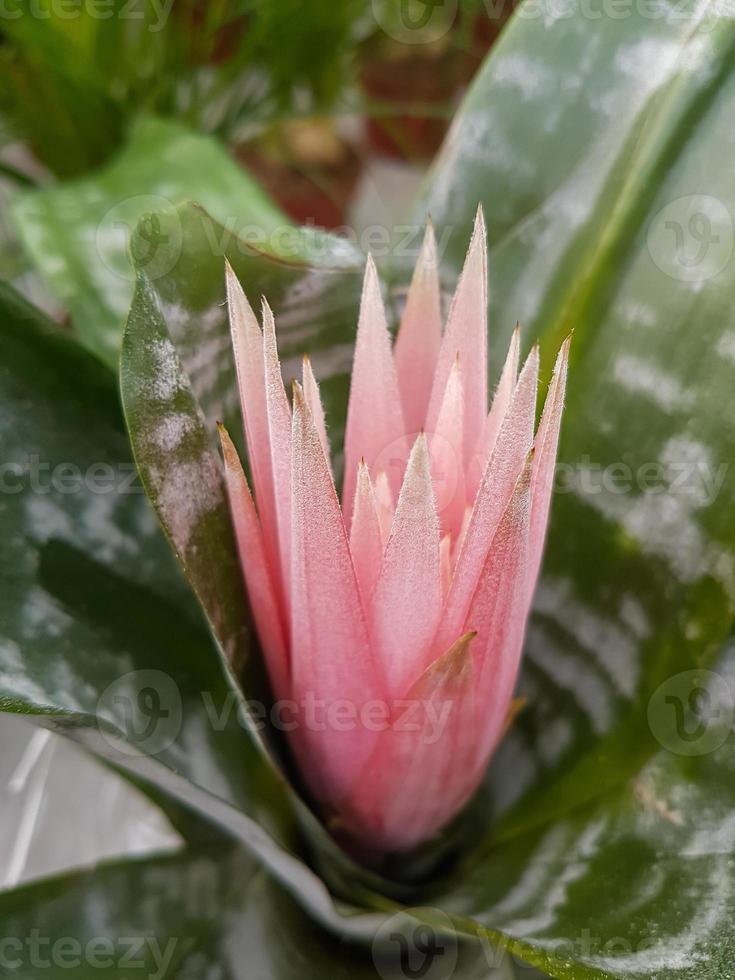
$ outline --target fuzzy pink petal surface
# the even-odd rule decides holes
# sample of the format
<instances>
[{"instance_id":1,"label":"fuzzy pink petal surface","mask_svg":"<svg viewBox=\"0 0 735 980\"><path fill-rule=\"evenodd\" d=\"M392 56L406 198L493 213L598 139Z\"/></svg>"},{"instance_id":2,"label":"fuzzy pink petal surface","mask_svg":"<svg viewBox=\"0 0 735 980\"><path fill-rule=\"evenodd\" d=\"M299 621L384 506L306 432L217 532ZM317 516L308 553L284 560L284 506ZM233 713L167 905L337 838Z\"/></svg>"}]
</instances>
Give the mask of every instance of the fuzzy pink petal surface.
<instances>
[{"instance_id":1,"label":"fuzzy pink petal surface","mask_svg":"<svg viewBox=\"0 0 735 980\"><path fill-rule=\"evenodd\" d=\"M395 505L394 500L385 471L379 470L375 476L374 485L374 489L380 523L383 545L385 546L389 537L395 511Z\"/></svg>"},{"instance_id":2,"label":"fuzzy pink petal surface","mask_svg":"<svg viewBox=\"0 0 735 980\"><path fill-rule=\"evenodd\" d=\"M303 359L302 372L302 385L305 401L316 426L325 455L331 466L331 457L325 417L318 384L314 375L310 359L306 354Z\"/></svg>"},{"instance_id":3,"label":"fuzzy pink petal surface","mask_svg":"<svg viewBox=\"0 0 735 980\"><path fill-rule=\"evenodd\" d=\"M487 254L485 228L482 212L478 209L474 230L465 262L451 305L440 351L427 417L427 430L434 431L450 373L458 354L462 365L465 404L464 419L464 446L465 460L469 463L483 429L488 409L487 352Z\"/></svg>"},{"instance_id":4,"label":"fuzzy pink petal surface","mask_svg":"<svg viewBox=\"0 0 735 980\"><path fill-rule=\"evenodd\" d=\"M281 575L287 591L290 574L291 518L291 413L283 382L277 348L274 317L265 299L263 305L263 354L267 418L271 451L271 459L278 529Z\"/></svg>"},{"instance_id":5,"label":"fuzzy pink petal surface","mask_svg":"<svg viewBox=\"0 0 735 980\"><path fill-rule=\"evenodd\" d=\"M373 260L368 258L362 294L352 374L345 437L345 472L342 504L346 522L350 522L359 460L363 457L373 475L377 469L385 469L394 496L398 495L402 480L405 455L405 428L396 371L377 273Z\"/></svg>"},{"instance_id":6,"label":"fuzzy pink petal surface","mask_svg":"<svg viewBox=\"0 0 735 980\"><path fill-rule=\"evenodd\" d=\"M536 450L531 488L532 498L530 541L529 597L529 603L538 577L542 558L554 482L555 468L565 393L571 337L565 340L559 352L535 441Z\"/></svg>"},{"instance_id":7,"label":"fuzzy pink petal surface","mask_svg":"<svg viewBox=\"0 0 735 980\"><path fill-rule=\"evenodd\" d=\"M428 222L422 246L413 275L394 348L394 353L405 423L407 432L417 432L424 426L441 342L441 308L437 250L433 226Z\"/></svg>"},{"instance_id":8,"label":"fuzzy pink petal surface","mask_svg":"<svg viewBox=\"0 0 735 980\"><path fill-rule=\"evenodd\" d=\"M511 404L518 376L520 345L520 329L518 323L513 332L508 352L497 388L474 455L468 467L467 481L468 485L467 496L469 502L473 501L489 459L495 446L500 429Z\"/></svg>"},{"instance_id":9,"label":"fuzzy pink petal surface","mask_svg":"<svg viewBox=\"0 0 735 980\"><path fill-rule=\"evenodd\" d=\"M316 426L306 406L299 385L294 385L293 423L291 628L292 696L299 704L309 697L319 699L327 712L339 701L356 711L364 701L381 696L382 691L375 666L342 516L332 478ZM344 793L354 777L355 768L364 764L376 735L358 724L350 731L336 731L327 725L323 731L304 721L292 742L311 787L324 799L333 800Z\"/></svg>"},{"instance_id":10,"label":"fuzzy pink petal surface","mask_svg":"<svg viewBox=\"0 0 735 980\"><path fill-rule=\"evenodd\" d=\"M256 626L264 651L269 674L277 697L286 697L289 690L289 674L288 655L283 628L270 568L266 558L260 525L244 472L237 452L224 426L219 426L224 462L226 484L241 565Z\"/></svg>"},{"instance_id":11,"label":"fuzzy pink petal surface","mask_svg":"<svg viewBox=\"0 0 735 980\"><path fill-rule=\"evenodd\" d=\"M453 639L465 631L468 608L493 537L533 443L538 372L538 350L534 346L518 379L511 407L504 421L475 502L461 549L457 559L453 581L446 602L436 641L436 649L446 649Z\"/></svg>"},{"instance_id":12,"label":"fuzzy pink petal surface","mask_svg":"<svg viewBox=\"0 0 735 980\"><path fill-rule=\"evenodd\" d=\"M444 655L428 667L407 693L403 703L395 712L389 728L381 733L369 761L354 783L351 793L341 804L347 824L374 847L387 852L409 849L434 835L455 813L475 787L469 783L466 774L474 771L473 761L475 737L472 721L474 714L473 666L468 650L472 633L458 639Z\"/></svg>"},{"instance_id":13,"label":"fuzzy pink petal surface","mask_svg":"<svg viewBox=\"0 0 735 980\"><path fill-rule=\"evenodd\" d=\"M263 337L255 315L231 267L226 264L226 282L231 333L249 459L260 520L262 525L266 558L274 572L276 594L280 609L285 613L285 599L282 590L280 572L280 551L273 471L271 463L271 448L265 389Z\"/></svg>"},{"instance_id":14,"label":"fuzzy pink petal surface","mask_svg":"<svg viewBox=\"0 0 735 980\"><path fill-rule=\"evenodd\" d=\"M369 472L366 464L360 463L350 535L350 545L355 571L363 600L364 608L368 609L370 600L381 568L383 555L383 539L378 506Z\"/></svg>"},{"instance_id":15,"label":"fuzzy pink petal surface","mask_svg":"<svg viewBox=\"0 0 735 980\"><path fill-rule=\"evenodd\" d=\"M459 534L465 507L465 487L463 457L463 431L464 397L460 359L456 358L455 363L449 377L434 431L428 433L431 461L431 472L437 508L443 532L450 532L455 536Z\"/></svg>"},{"instance_id":16,"label":"fuzzy pink petal surface","mask_svg":"<svg viewBox=\"0 0 735 980\"><path fill-rule=\"evenodd\" d=\"M442 595L439 544L440 535L431 480L429 455L426 437L422 434L417 438L411 453L404 482L398 502L380 573L375 588L371 610L372 635L391 697L399 697L420 675L425 667L441 607Z\"/></svg>"},{"instance_id":17,"label":"fuzzy pink petal surface","mask_svg":"<svg viewBox=\"0 0 735 980\"><path fill-rule=\"evenodd\" d=\"M532 451L528 456L492 540L467 616L468 628L478 633L472 647L476 678L476 690L478 710L476 748L476 765L479 773L485 768L489 755L503 731L517 676L526 621L532 465Z\"/></svg>"}]
</instances>

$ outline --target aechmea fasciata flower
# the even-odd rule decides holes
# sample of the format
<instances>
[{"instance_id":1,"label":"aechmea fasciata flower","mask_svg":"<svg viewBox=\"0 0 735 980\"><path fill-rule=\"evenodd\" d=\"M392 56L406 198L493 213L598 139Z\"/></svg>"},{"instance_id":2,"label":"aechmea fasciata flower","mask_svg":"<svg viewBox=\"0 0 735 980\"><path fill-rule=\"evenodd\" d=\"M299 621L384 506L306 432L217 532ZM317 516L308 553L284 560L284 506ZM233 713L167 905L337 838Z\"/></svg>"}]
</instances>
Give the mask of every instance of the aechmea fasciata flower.
<instances>
[{"instance_id":1,"label":"aechmea fasciata flower","mask_svg":"<svg viewBox=\"0 0 735 980\"><path fill-rule=\"evenodd\" d=\"M407 850L430 839L449 823L477 789L508 720L531 599L542 556L564 396L569 341L560 350L538 429L534 435L539 358L534 346L519 373L519 333L516 329L489 411L487 367L487 279L484 223L479 213L464 267L442 332L436 249L432 229L428 227L394 345L391 341L375 266L368 259L359 314L344 448L345 474L340 505L332 475L326 425L317 382L306 359L290 405L279 366L273 313L264 301L262 330L231 268L226 269L228 301L255 503L232 443L222 431L227 484L244 577L275 697L289 706L289 742L304 778L325 816L368 850L383 853Z\"/></svg>"}]
</instances>

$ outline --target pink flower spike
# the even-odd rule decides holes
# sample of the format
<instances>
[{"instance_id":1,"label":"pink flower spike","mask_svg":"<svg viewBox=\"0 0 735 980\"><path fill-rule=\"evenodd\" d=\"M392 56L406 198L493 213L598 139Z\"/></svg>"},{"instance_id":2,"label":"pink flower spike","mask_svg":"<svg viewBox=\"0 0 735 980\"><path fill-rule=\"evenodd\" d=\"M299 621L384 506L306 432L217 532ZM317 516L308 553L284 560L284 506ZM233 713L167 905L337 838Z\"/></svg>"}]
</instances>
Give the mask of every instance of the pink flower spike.
<instances>
[{"instance_id":1,"label":"pink flower spike","mask_svg":"<svg viewBox=\"0 0 735 980\"><path fill-rule=\"evenodd\" d=\"M424 669L441 607L441 577L439 547L439 523L434 502L426 436L420 433L412 450L379 577L375 588L371 610L372 633L390 695L399 698Z\"/></svg>"},{"instance_id":2,"label":"pink flower spike","mask_svg":"<svg viewBox=\"0 0 735 980\"><path fill-rule=\"evenodd\" d=\"M378 505L369 472L365 462L360 462L350 536L350 545L355 571L363 600L364 609L369 609L369 603L381 568L383 556L383 542Z\"/></svg>"},{"instance_id":3,"label":"pink flower spike","mask_svg":"<svg viewBox=\"0 0 735 980\"><path fill-rule=\"evenodd\" d=\"M520 326L517 322L511 338L507 356L489 413L486 419L480 439L473 458L468 467L469 475L467 493L468 500L473 501L478 487L497 440L498 433L510 406L517 381L520 349Z\"/></svg>"},{"instance_id":4,"label":"pink flower spike","mask_svg":"<svg viewBox=\"0 0 735 980\"><path fill-rule=\"evenodd\" d=\"M339 701L355 709L382 694L371 647L339 503L322 445L298 383L294 383L292 502L291 643L292 685L291 697L301 706L320 702L326 712ZM367 759L375 734L361 726L342 737L324 725L302 723L293 745L302 754L301 765L315 793L328 801L343 794L354 777L354 769Z\"/></svg>"},{"instance_id":5,"label":"pink flower spike","mask_svg":"<svg viewBox=\"0 0 735 980\"><path fill-rule=\"evenodd\" d=\"M533 589L541 562L566 385L569 341L560 350L535 439L539 352L533 347L518 377L519 333L514 333L490 412L486 403L486 285L484 227L480 213L438 354L438 288L432 231L428 230L395 351L392 347L375 267L368 259L358 323L346 429L344 497L340 507L330 465L326 422L317 384L307 358L304 362L303 386L294 381L292 409L283 387L273 316L264 304L262 333L231 269L226 270L229 307L255 504L233 445L222 430L225 477L243 576L290 749L316 809L353 852L385 865L390 854L418 846L442 831L477 790L490 757L507 727Z\"/></svg>"},{"instance_id":6,"label":"pink flower spike","mask_svg":"<svg viewBox=\"0 0 735 980\"><path fill-rule=\"evenodd\" d=\"M271 451L272 468L282 574L286 590L290 573L291 521L290 517L291 499L291 475L289 453L291 441L291 414L283 383L277 349L274 317L267 303L264 299L262 306L263 324L263 353L267 417Z\"/></svg>"},{"instance_id":7,"label":"pink flower spike","mask_svg":"<svg viewBox=\"0 0 735 980\"><path fill-rule=\"evenodd\" d=\"M443 530L458 534L461 526L465 505L465 469L463 463L463 432L464 396L460 360L458 355L449 377L434 431L429 436L433 483L436 499L437 509Z\"/></svg>"},{"instance_id":8,"label":"pink flower spike","mask_svg":"<svg viewBox=\"0 0 735 980\"><path fill-rule=\"evenodd\" d=\"M432 224L428 221L423 242L412 279L394 348L395 358L405 424L407 432L417 432L424 426L441 342L441 306L436 243Z\"/></svg>"},{"instance_id":9,"label":"pink flower spike","mask_svg":"<svg viewBox=\"0 0 735 980\"><path fill-rule=\"evenodd\" d=\"M488 409L487 354L487 256L485 224L482 209L478 208L472 237L463 269L451 305L440 352L427 417L427 431L434 431L450 373L458 353L462 362L465 401L464 422L464 441L465 461L469 462L474 452L484 426Z\"/></svg>"},{"instance_id":10,"label":"pink flower spike","mask_svg":"<svg viewBox=\"0 0 735 980\"><path fill-rule=\"evenodd\" d=\"M377 505L380 524L382 541L384 548L389 537L395 511L395 506L388 480L387 475L384 470L379 470L376 475L374 483L374 492Z\"/></svg>"},{"instance_id":11,"label":"pink flower spike","mask_svg":"<svg viewBox=\"0 0 735 980\"><path fill-rule=\"evenodd\" d=\"M526 590L528 578L529 537L533 449L531 449L494 535L467 616L468 627L477 632L477 639L473 645L475 658L477 702L481 707L476 744L478 769L484 769L491 751L502 732L511 702L519 663L526 619Z\"/></svg>"},{"instance_id":12,"label":"pink flower spike","mask_svg":"<svg viewBox=\"0 0 735 980\"><path fill-rule=\"evenodd\" d=\"M283 628L269 565L266 558L260 525L238 454L224 426L218 425L224 462L226 483L240 559L252 607L257 630L262 642L271 683L277 696L285 696L289 689L289 672L288 657Z\"/></svg>"},{"instance_id":13,"label":"pink flower spike","mask_svg":"<svg viewBox=\"0 0 735 980\"><path fill-rule=\"evenodd\" d=\"M558 355L535 442L536 453L531 486L532 501L530 538L529 603L539 574L548 521L562 414L563 410L571 339L571 334L563 343Z\"/></svg>"},{"instance_id":14,"label":"pink flower spike","mask_svg":"<svg viewBox=\"0 0 735 980\"><path fill-rule=\"evenodd\" d=\"M313 373L310 358L304 354L302 366L302 384L305 401L316 426L325 455L331 466L331 456L324 411L317 382Z\"/></svg>"},{"instance_id":15,"label":"pink flower spike","mask_svg":"<svg viewBox=\"0 0 735 980\"><path fill-rule=\"evenodd\" d=\"M470 632L460 638L417 679L393 715L390 728L381 734L367 765L356 777L351 794L340 804L347 824L354 834L377 849L390 852L410 849L433 835L450 820L472 792L465 777L466 772L474 766L475 737L473 721L475 716L472 661L468 651L475 634Z\"/></svg>"},{"instance_id":16,"label":"pink flower spike","mask_svg":"<svg viewBox=\"0 0 735 980\"><path fill-rule=\"evenodd\" d=\"M489 462L473 508L461 550L457 558L452 584L446 602L436 642L435 649L446 649L452 638L464 631L467 611L492 539L511 495L518 475L533 444L539 360L538 350L535 346L529 355L517 383L511 408L503 424L492 456Z\"/></svg>"},{"instance_id":17,"label":"pink flower spike","mask_svg":"<svg viewBox=\"0 0 735 980\"><path fill-rule=\"evenodd\" d=\"M371 257L367 259L356 341L345 436L345 476L342 505L347 521L351 519L358 463L363 457L372 474L376 468L385 469L393 494L397 496L403 476L406 437L396 371L377 273Z\"/></svg>"},{"instance_id":18,"label":"pink flower spike","mask_svg":"<svg viewBox=\"0 0 735 980\"><path fill-rule=\"evenodd\" d=\"M263 357L263 337L255 315L230 264L226 262L226 283L232 342L248 453L263 531L265 552L272 567L276 568L275 587L279 608L286 609L279 571L280 553L273 472L271 461L271 445L266 403Z\"/></svg>"}]
</instances>

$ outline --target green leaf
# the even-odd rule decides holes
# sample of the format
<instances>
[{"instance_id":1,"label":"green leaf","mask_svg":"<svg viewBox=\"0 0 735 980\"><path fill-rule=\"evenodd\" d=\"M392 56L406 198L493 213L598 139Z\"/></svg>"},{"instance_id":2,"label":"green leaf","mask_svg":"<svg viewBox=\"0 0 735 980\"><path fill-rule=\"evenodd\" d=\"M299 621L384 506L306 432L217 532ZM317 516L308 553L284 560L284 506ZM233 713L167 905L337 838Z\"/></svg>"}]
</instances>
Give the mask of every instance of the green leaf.
<instances>
[{"instance_id":1,"label":"green leaf","mask_svg":"<svg viewBox=\"0 0 735 980\"><path fill-rule=\"evenodd\" d=\"M193 978L209 975L236 980L252 977L271 978L338 976L369 976L363 956L346 954L339 942L319 930L245 853L222 847L185 851L169 856L115 863L38 882L0 896L0 913L3 919L3 965L22 972L41 967L49 978L66 976L71 968L78 977L120 977Z\"/></svg>"},{"instance_id":2,"label":"green leaf","mask_svg":"<svg viewBox=\"0 0 735 980\"><path fill-rule=\"evenodd\" d=\"M349 945L318 927L293 900L241 851L222 847L192 849L167 856L117 862L31 884L0 895L3 936L0 947L0 973L30 975L31 968L54 980L70 975L81 978L148 978L152 980L199 980L204 976L232 980L323 980L398 980L406 975L401 969L401 947L393 930L379 945ZM512 969L488 969L488 950L477 942L460 942L454 933L445 938L416 924L416 946L406 945L408 967L423 968L428 979L451 976L459 980L513 980ZM410 925L406 934L410 944L415 930Z\"/></svg>"},{"instance_id":3,"label":"green leaf","mask_svg":"<svg viewBox=\"0 0 735 980\"><path fill-rule=\"evenodd\" d=\"M4 358L0 374L0 396L3 406L1 539L3 543L0 654L0 707L5 710L96 724L98 717L108 732L128 735L135 757L145 751L245 807L260 778L257 766L248 771L250 739L231 716L218 733L208 719L207 708L220 713L228 696L212 646L197 609L161 535L138 480L121 421L112 375L3 285L0 300ZM162 723L146 738L147 725L158 720Z\"/></svg>"},{"instance_id":4,"label":"green leaf","mask_svg":"<svg viewBox=\"0 0 735 980\"><path fill-rule=\"evenodd\" d=\"M523 935L521 955L561 980L621 980L654 977L658 980L718 980L729 976L735 953L730 917L735 885L732 852L735 841L735 742L732 736L735 689L727 685L735 664L731 653L709 677L711 724L707 731L715 749L699 756L660 752L625 786L592 805L495 848L468 865L452 893L434 899L443 909L456 913L458 929L480 936L486 926L512 936Z\"/></svg>"},{"instance_id":5,"label":"green leaf","mask_svg":"<svg viewBox=\"0 0 735 980\"><path fill-rule=\"evenodd\" d=\"M192 132L178 123L143 117L132 127L126 147L107 166L89 176L52 187L17 194L13 213L26 249L48 283L70 311L74 329L84 345L108 363L117 366L122 328L133 295L134 273L128 252L129 234L145 213L163 211L171 215L179 202L192 199L207 207L226 227L231 236L234 227L264 241L288 227L287 220L215 139ZM138 262L146 264L151 277L164 275L177 260L180 241L175 226L169 239L163 238L157 219L151 218L139 238Z\"/></svg>"}]
</instances>

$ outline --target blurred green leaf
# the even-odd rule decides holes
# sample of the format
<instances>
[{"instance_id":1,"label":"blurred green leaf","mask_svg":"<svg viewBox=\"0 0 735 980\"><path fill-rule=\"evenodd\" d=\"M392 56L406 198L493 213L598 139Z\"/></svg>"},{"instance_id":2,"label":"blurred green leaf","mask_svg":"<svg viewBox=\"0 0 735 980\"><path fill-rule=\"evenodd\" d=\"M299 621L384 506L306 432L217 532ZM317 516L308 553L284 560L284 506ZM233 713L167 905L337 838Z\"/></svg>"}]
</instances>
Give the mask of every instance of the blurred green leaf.
<instances>
[{"instance_id":1,"label":"blurred green leaf","mask_svg":"<svg viewBox=\"0 0 735 980\"><path fill-rule=\"evenodd\" d=\"M134 274L128 251L130 233L142 217L149 212L173 212L178 202L193 199L205 206L230 230L235 225L264 240L288 227L287 220L214 138L199 135L176 123L148 117L135 123L124 150L105 168L86 178L16 195L13 212L26 249L48 283L70 311L74 330L86 347L116 368L123 323L132 299ZM152 273L163 274L163 262L176 262L177 240L162 242L156 218L151 218L137 260L153 262Z\"/></svg>"},{"instance_id":2,"label":"blurred green leaf","mask_svg":"<svg viewBox=\"0 0 735 980\"><path fill-rule=\"evenodd\" d=\"M699 755L660 751L628 784L593 804L489 850L466 866L454 889L434 898L437 905L458 915L458 928L480 936L485 925L514 937L522 935L531 962L561 980L625 980L632 978L664 980L723 980L729 976L735 956L731 912L735 883L732 854L735 843L735 741L732 734L735 657L730 654L709 677L711 724L707 731L713 750Z\"/></svg>"},{"instance_id":3,"label":"blurred green leaf","mask_svg":"<svg viewBox=\"0 0 735 980\"><path fill-rule=\"evenodd\" d=\"M452 976L459 980L514 980L510 963L497 971L487 964L493 953L477 942L460 942L453 933L446 938L417 924L416 944L406 946L405 960L395 931L380 945L351 945L319 928L249 857L231 848L197 848L166 856L112 863L27 885L0 895L0 913L3 919L2 975L28 975L29 966L54 980L68 976L114 980L139 977L176 980L323 980L399 980L406 975L401 968L403 962L431 978ZM409 924L408 943L412 942L412 929ZM523 980L533 980L525 970Z\"/></svg>"}]
</instances>

